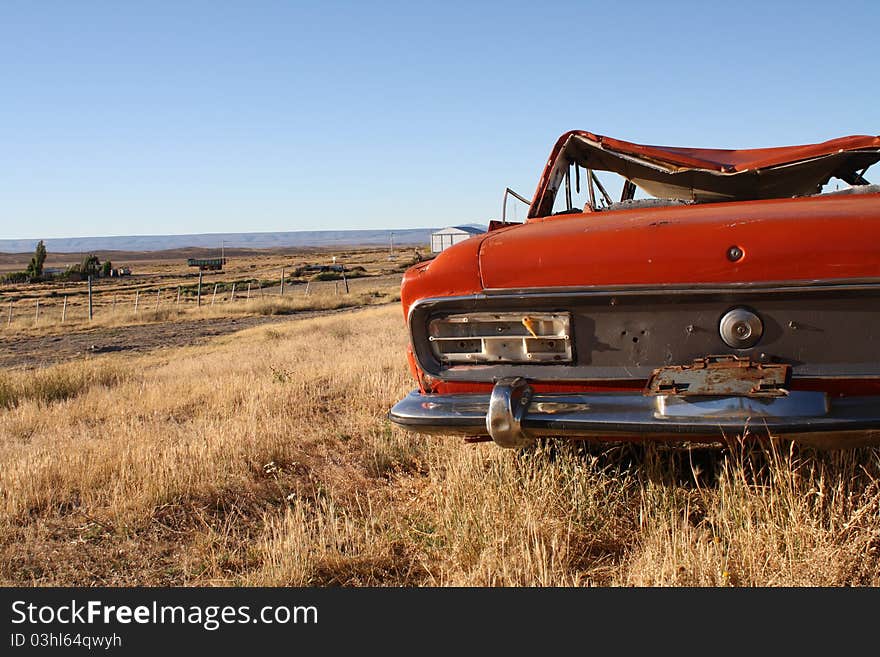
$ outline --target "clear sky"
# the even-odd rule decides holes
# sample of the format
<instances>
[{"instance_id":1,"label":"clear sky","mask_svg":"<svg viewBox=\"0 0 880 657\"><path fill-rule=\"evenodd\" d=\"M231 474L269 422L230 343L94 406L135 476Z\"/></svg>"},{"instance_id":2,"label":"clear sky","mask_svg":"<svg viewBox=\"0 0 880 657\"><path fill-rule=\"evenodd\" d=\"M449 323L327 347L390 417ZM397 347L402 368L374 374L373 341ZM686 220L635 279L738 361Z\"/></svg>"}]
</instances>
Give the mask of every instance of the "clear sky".
<instances>
[{"instance_id":1,"label":"clear sky","mask_svg":"<svg viewBox=\"0 0 880 657\"><path fill-rule=\"evenodd\" d=\"M642 143L712 147L753 147L815 142L847 134L880 134L880 87L876 65L880 2L633 2L356 2L180 1L0 0L0 238L440 226L496 219L505 185L531 198L552 143L564 130L584 129Z\"/></svg>"}]
</instances>

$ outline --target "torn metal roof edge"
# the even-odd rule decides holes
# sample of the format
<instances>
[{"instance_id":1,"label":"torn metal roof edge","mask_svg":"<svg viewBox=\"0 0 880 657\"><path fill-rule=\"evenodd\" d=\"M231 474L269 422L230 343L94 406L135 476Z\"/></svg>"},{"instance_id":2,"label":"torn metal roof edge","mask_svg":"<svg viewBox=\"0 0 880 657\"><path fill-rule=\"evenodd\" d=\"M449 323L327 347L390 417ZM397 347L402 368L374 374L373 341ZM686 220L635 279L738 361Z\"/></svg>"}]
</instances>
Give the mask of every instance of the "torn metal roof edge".
<instances>
[{"instance_id":1,"label":"torn metal roof edge","mask_svg":"<svg viewBox=\"0 0 880 657\"><path fill-rule=\"evenodd\" d=\"M880 151L880 136L854 135L837 138L820 143L791 146L750 149L714 149L642 145L584 131L572 131L563 136L580 138L593 143L607 151L630 155L679 168L716 170L725 174L788 164L847 151L867 150Z\"/></svg>"},{"instance_id":2,"label":"torn metal roof edge","mask_svg":"<svg viewBox=\"0 0 880 657\"><path fill-rule=\"evenodd\" d=\"M703 201L755 200L812 194L833 176L847 181L860 178L859 172L880 161L880 136L856 135L838 138L816 144L754 149L707 149L642 145L584 131L570 131L561 136L551 153L529 211L529 217L545 216L551 213L556 192L570 165L575 164L590 169L617 173L658 198Z\"/></svg>"}]
</instances>

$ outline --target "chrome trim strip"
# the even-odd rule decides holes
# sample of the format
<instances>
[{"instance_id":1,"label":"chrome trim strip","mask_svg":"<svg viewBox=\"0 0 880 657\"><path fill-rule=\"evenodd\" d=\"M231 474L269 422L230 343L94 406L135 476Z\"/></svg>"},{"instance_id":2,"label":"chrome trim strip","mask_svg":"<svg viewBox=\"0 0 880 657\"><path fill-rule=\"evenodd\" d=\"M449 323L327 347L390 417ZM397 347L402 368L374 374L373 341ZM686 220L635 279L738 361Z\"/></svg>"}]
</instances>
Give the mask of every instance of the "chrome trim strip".
<instances>
[{"instance_id":1,"label":"chrome trim strip","mask_svg":"<svg viewBox=\"0 0 880 657\"><path fill-rule=\"evenodd\" d=\"M866 278L864 279L809 279L793 281L735 282L725 284L709 283L643 285L639 284L610 286L559 286L535 288L485 288L481 294L439 298L432 300L451 299L463 300L491 296L572 295L570 294L588 296L614 294L619 295L648 295L653 294L666 295L702 293L713 294L748 291L753 292L814 292L818 290L839 291L851 290L858 291L880 289L880 278Z\"/></svg>"},{"instance_id":2,"label":"chrome trim strip","mask_svg":"<svg viewBox=\"0 0 880 657\"><path fill-rule=\"evenodd\" d=\"M621 296L638 295L720 294L739 292L771 293L778 292L810 292L827 291L831 292L880 290L880 278L867 278L863 279L812 279L793 281L747 282L735 282L727 284L705 283L679 284L599 286L562 286L526 288L484 288L482 292L476 294L439 297L428 297L416 300L409 308L407 320L408 325L416 309L440 303L461 303L472 302L493 298L518 298L536 296L555 298L563 296L586 297L617 295Z\"/></svg>"}]
</instances>

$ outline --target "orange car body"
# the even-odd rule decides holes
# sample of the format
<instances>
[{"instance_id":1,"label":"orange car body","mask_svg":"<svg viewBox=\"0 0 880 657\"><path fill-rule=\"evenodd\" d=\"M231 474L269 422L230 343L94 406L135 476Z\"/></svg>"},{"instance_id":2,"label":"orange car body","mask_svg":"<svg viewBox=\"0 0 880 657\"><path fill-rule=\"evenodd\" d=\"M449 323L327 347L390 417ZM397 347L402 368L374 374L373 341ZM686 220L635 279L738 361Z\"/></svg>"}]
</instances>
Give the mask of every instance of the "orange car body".
<instances>
[{"instance_id":1,"label":"orange car body","mask_svg":"<svg viewBox=\"0 0 880 657\"><path fill-rule=\"evenodd\" d=\"M487 233L469 239L408 270L402 284L402 302L410 333L409 362L419 388L390 411L392 421L416 431L493 437L502 446L517 447L542 434L602 439L668 439L713 440L731 434L772 433L831 446L880 441L880 232L880 187L869 184L863 174L880 159L880 137L855 136L807 146L734 151L643 146L575 130L562 136L553 148L523 225L494 222ZM596 172L619 175L623 181L621 200L613 202ZM582 209L572 202L573 189L589 188L589 199ZM834 178L847 184L843 192L819 193ZM655 199L634 199L637 188Z\"/></svg>"}]
</instances>

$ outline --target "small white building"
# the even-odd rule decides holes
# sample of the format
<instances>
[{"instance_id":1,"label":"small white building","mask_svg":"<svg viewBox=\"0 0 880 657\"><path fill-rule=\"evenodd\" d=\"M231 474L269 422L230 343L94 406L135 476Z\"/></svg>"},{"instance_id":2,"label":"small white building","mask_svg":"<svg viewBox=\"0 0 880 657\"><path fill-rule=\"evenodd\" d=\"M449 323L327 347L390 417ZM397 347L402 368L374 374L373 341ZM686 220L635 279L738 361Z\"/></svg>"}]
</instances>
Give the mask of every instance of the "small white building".
<instances>
[{"instance_id":1,"label":"small white building","mask_svg":"<svg viewBox=\"0 0 880 657\"><path fill-rule=\"evenodd\" d=\"M453 245L458 243L475 235L481 234L487 231L473 226L454 226L443 228L431 234L431 249L433 253L438 253Z\"/></svg>"}]
</instances>

